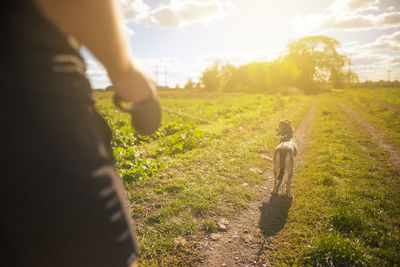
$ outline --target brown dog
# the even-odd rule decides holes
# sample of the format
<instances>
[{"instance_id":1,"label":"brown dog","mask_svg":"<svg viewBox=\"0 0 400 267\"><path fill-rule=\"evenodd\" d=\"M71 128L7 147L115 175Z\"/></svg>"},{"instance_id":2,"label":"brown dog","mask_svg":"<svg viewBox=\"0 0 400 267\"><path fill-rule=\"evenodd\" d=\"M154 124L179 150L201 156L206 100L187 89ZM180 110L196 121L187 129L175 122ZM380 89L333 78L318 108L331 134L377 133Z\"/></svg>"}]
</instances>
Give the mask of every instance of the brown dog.
<instances>
[{"instance_id":1,"label":"brown dog","mask_svg":"<svg viewBox=\"0 0 400 267\"><path fill-rule=\"evenodd\" d=\"M274 165L273 169L274 173L274 188L272 193L277 193L282 182L285 171L286 168L287 174L288 176L286 186L286 194L288 197L292 197L290 190L290 186L293 173L294 159L297 154L297 147L293 137L293 128L290 120L282 120L279 124L278 128L276 129L277 133L281 137L280 144L276 148L274 152Z\"/></svg>"}]
</instances>

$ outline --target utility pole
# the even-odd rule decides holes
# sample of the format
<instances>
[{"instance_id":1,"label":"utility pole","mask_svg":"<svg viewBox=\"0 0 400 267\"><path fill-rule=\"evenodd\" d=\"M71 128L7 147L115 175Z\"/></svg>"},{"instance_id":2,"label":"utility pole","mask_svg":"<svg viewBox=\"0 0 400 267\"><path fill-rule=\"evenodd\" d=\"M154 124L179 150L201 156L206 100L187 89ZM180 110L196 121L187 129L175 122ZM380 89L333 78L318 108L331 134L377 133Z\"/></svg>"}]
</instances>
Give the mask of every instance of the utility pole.
<instances>
[{"instance_id":1,"label":"utility pole","mask_svg":"<svg viewBox=\"0 0 400 267\"><path fill-rule=\"evenodd\" d=\"M388 82L390 82L390 76L391 70L388 70Z\"/></svg>"}]
</instances>

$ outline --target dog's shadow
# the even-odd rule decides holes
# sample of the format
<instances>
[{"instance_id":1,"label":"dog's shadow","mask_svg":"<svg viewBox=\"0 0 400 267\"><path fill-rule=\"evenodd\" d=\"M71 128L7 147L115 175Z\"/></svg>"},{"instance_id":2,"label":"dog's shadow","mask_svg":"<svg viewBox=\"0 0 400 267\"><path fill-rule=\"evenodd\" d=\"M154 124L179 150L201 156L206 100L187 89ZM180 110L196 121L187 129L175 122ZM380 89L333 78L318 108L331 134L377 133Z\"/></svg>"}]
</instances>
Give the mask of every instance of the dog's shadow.
<instances>
[{"instance_id":1,"label":"dog's shadow","mask_svg":"<svg viewBox=\"0 0 400 267\"><path fill-rule=\"evenodd\" d=\"M263 233L264 237L269 237L275 235L282 230L286 222L288 215L289 210L292 204L292 198L288 198L287 196L281 196L277 194L272 194L268 202L264 202L259 208L261 212L261 217L259 223L259 227Z\"/></svg>"}]
</instances>

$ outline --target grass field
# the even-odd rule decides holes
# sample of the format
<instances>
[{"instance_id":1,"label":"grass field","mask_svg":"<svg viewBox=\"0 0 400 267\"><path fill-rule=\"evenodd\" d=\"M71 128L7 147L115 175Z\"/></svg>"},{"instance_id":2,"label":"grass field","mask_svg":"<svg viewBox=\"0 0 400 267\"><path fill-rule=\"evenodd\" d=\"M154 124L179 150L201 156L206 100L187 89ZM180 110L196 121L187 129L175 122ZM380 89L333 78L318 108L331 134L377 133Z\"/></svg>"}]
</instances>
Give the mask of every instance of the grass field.
<instances>
[{"instance_id":1,"label":"grass field","mask_svg":"<svg viewBox=\"0 0 400 267\"><path fill-rule=\"evenodd\" d=\"M310 126L310 144L301 156L303 160L298 164L292 187L294 197L282 230L269 238L274 250L260 248L260 262L269 262L274 265L297 264L348 266L353 265L400 265L400 218L399 167L388 163L389 155L377 145L367 132L345 113L338 100L347 105L384 133L391 145L400 147L399 90L383 90L338 90L333 93L316 97L300 95L290 96L274 95L238 94L174 91L160 93L162 106L179 113L164 112L162 128L150 138L137 136L129 125L129 117L113 108L110 93L95 93L97 108L108 121L114 133L113 144L117 167L126 188L129 209L136 225L142 254L139 262L141 266L193 266L202 260L202 253L197 247L200 240L211 233L221 231L217 220L223 216L233 221L239 213L249 208L251 202L266 197L251 188L263 185L268 177L262 175L271 165L272 152L279 140L274 130L281 119L292 119L295 128L301 123L312 105L316 105L315 116Z\"/></svg>"}]
</instances>

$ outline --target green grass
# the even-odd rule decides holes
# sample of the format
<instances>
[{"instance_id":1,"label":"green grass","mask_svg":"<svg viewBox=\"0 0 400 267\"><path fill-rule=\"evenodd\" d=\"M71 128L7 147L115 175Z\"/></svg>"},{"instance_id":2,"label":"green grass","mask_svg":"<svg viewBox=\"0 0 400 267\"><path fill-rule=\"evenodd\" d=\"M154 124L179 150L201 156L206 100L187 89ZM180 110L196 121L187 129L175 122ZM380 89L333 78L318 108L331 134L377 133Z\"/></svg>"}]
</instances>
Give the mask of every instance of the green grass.
<instances>
[{"instance_id":1,"label":"green grass","mask_svg":"<svg viewBox=\"0 0 400 267\"><path fill-rule=\"evenodd\" d=\"M400 217L399 170L393 169L387 165L388 155L374 144L367 133L362 129L336 104L331 96L320 96L317 115L313 123L313 131L311 136L314 140L306 153L303 164L298 167L302 170L294 177L293 190L295 197L284 229L278 235L271 237L277 248L277 253L265 253L264 257L269 258L276 265L290 264L320 266L391 266L400 264Z\"/></svg>"},{"instance_id":2,"label":"green grass","mask_svg":"<svg viewBox=\"0 0 400 267\"><path fill-rule=\"evenodd\" d=\"M248 207L250 201L256 197L248 187L264 182L265 177L251 172L249 168L265 169L271 162L261 159L260 154L270 155L278 140L274 131L280 119L292 119L296 127L311 106L311 98L303 96L259 95L235 95L225 94L214 96L201 93L193 95L171 92L171 95L163 93L161 99L162 105L209 120L214 120L216 123L204 123L188 118L180 118L174 114L167 113L163 120L163 125L158 133L147 140L137 141L139 137L128 127L129 119L126 115L112 109L109 95L98 95L98 108L107 118L114 132L114 151L116 156L118 170L123 179L128 195L130 212L135 220L142 253L140 259L140 266L177 266L194 264L198 258L196 250L192 249L199 237L203 234L217 231L217 219L222 216L233 216L239 211ZM174 243L175 238L184 238L187 242L184 246Z\"/></svg>"},{"instance_id":3,"label":"green grass","mask_svg":"<svg viewBox=\"0 0 400 267\"><path fill-rule=\"evenodd\" d=\"M266 169L271 163L260 156L265 155L271 157L278 140L274 131L280 119L292 119L295 129L306 115L312 103L312 96L255 95L175 91L161 93L161 102L164 107L192 115L185 118L170 112L164 112L162 127L151 137L140 137L131 129L128 115L116 110L111 101L111 93L99 93L95 94L97 108L107 120L113 131L113 146L117 169L123 180L128 198L128 206L136 226L141 249L140 266L194 266L201 255L197 253L196 244L204 235L218 231L218 221L222 216L233 220L239 211L247 209L251 201L262 197L250 189L254 186L262 184L265 180L264 176L254 173L250 168ZM399 91L391 90L342 90L330 95L319 96L316 116L311 126L313 142L308 148L293 180L292 191L295 195L283 229L269 237L275 252L261 251L261 256L266 258L275 265L391 266L400 264L400 216L399 171L388 165L388 154L380 149L364 130L360 127L334 101L338 99L359 113L387 135L391 143L396 145L400 134L398 123L397 102L391 100Z\"/></svg>"}]
</instances>

